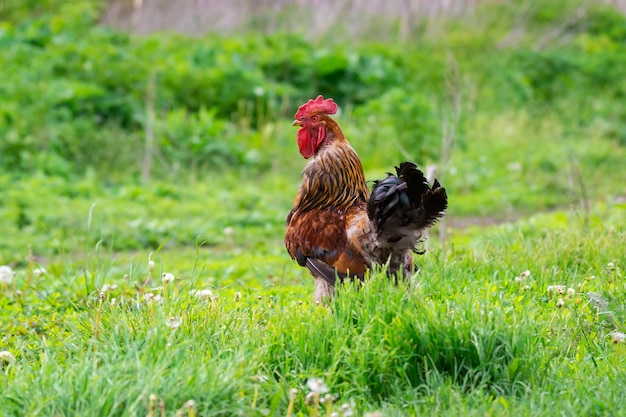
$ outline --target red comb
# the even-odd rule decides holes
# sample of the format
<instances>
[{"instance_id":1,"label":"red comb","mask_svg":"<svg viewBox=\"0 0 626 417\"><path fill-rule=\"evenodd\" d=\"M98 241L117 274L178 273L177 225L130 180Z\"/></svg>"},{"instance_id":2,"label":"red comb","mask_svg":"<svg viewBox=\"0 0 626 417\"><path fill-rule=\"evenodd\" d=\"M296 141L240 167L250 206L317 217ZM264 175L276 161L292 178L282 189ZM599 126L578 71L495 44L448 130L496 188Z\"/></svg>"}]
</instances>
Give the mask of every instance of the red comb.
<instances>
[{"instance_id":1,"label":"red comb","mask_svg":"<svg viewBox=\"0 0 626 417\"><path fill-rule=\"evenodd\" d=\"M337 104L331 98L324 100L323 96L319 95L315 100L311 99L306 103L299 107L299 108L295 115L295 119L301 119L307 114L313 111L321 111L327 114L335 114L338 109Z\"/></svg>"}]
</instances>

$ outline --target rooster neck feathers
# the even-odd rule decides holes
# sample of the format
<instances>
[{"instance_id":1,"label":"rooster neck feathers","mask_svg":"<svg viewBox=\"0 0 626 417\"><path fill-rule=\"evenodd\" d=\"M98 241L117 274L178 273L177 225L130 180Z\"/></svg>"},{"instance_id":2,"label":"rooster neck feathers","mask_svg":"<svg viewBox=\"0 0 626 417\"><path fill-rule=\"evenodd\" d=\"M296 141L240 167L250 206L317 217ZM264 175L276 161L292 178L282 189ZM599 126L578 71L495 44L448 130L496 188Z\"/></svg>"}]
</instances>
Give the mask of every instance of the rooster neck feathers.
<instances>
[{"instance_id":1,"label":"rooster neck feathers","mask_svg":"<svg viewBox=\"0 0 626 417\"><path fill-rule=\"evenodd\" d=\"M307 165L302 174L302 180L300 188L300 200L299 211L303 212L315 208L320 209L335 208L344 211L355 205L366 202L369 197L369 192L365 179L361 163L355 151L343 137L339 141L334 135L333 130L329 129L323 144L315 157Z\"/></svg>"}]
</instances>

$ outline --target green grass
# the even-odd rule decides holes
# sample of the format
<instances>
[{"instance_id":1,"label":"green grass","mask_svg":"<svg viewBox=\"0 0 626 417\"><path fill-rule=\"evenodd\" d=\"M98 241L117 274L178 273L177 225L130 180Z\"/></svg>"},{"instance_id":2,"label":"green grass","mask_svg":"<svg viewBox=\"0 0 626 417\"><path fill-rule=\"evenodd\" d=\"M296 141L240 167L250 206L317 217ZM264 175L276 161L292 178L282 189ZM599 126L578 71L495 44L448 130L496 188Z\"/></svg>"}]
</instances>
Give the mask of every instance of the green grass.
<instances>
[{"instance_id":1,"label":"green grass","mask_svg":"<svg viewBox=\"0 0 626 417\"><path fill-rule=\"evenodd\" d=\"M368 415L524 415L601 416L626 415L626 344L622 341L626 319L626 213L623 167L626 156L623 102L624 18L618 12L592 7L566 34L569 40L537 50L536 45L561 19L563 4L534 5L522 21L526 33L511 45L502 45L518 12L488 2L473 15L446 22L445 34L419 34L417 45L356 45L338 39L320 49L319 41L283 35L193 39L164 34L146 37L117 33L95 26L95 3L67 6L51 15L35 18L15 5L7 12L32 18L0 25L7 71L1 115L0 174L0 266L9 265L15 273L10 283L0 282L0 416L162 416L329 416ZM345 285L329 305L314 305L312 277L290 260L283 246L284 222L295 195L304 161L299 157L289 116L308 95L333 95L342 109L337 119L362 160L368 180L378 179L406 158L423 165L439 163L441 127L453 94L459 92L462 105L457 140L446 169L439 172L451 201L445 221L432 232L427 254L417 259L422 271L407 283L392 285L376 270L363 287ZM155 158L151 179L144 185L138 180L147 112L146 84L156 73ZM319 378L329 390L310 397L308 380ZM452 61L460 68L459 80L451 79ZM445 227L446 242L438 240L439 228Z\"/></svg>"},{"instance_id":2,"label":"green grass","mask_svg":"<svg viewBox=\"0 0 626 417\"><path fill-rule=\"evenodd\" d=\"M22 194L30 223L21 229L10 229L15 212L6 208L5 226L15 239L4 239L3 256L17 273L12 283L0 288L2 338L0 348L11 352L16 362L2 364L0 408L7 415L149 415L153 394L154 415L160 415L161 400L167 416L182 408L187 415L287 415L290 389L297 389L293 415L311 415L316 405L305 405L308 378L323 378L335 402L320 405L322 416L348 402L358 415L378 409L386 415L496 414L501 415L618 415L624 407L621 388L626 381L623 343L612 343L614 330L622 330L626 318L624 268L626 210L621 204L594 204L587 226L577 210L539 214L514 223L482 229L454 229L444 251L433 237L429 252L419 259L423 270L412 285L393 286L377 271L363 288L344 287L328 307L312 304L312 280L289 260L282 247L283 215L290 201L287 182L271 176L260 181L263 186L225 177L221 189L199 184L174 188L164 183L146 187L124 185L81 192L81 183L63 184L44 178L28 180L34 195ZM66 224L65 236L53 237L60 231L49 222ZM161 283L163 272L175 274L175 282ZM64 200L71 211L50 211ZM209 288L213 296L199 297L191 294ZM515 278L527 269L531 275L519 283ZM555 285L565 285L563 294L547 289ZM139 219L154 226L131 227ZM183 407L188 400L195 400L195 410ZM158 221L171 220L159 232ZM141 235L154 233L153 242ZM36 209L35 195L44 208ZM226 191L236 183L238 192ZM36 256L28 258L28 245ZM204 198L209 192L221 198Z\"/></svg>"}]
</instances>

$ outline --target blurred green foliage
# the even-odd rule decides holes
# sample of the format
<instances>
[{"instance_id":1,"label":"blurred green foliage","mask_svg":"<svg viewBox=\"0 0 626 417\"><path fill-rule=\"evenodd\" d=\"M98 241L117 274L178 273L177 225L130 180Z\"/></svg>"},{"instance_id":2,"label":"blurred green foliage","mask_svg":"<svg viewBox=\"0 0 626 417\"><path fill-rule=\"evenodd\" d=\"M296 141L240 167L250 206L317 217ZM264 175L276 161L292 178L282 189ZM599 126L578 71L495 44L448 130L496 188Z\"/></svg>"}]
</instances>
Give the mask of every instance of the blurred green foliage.
<instances>
[{"instance_id":1,"label":"blurred green foliage","mask_svg":"<svg viewBox=\"0 0 626 417\"><path fill-rule=\"evenodd\" d=\"M149 123L156 138L157 154L166 172L181 168L240 168L263 169L276 164L276 156L266 148L277 118L289 117L301 102L320 93L332 97L344 108L353 109L359 120L369 120L359 132L375 143L382 137L392 137L399 149L407 149L426 161L438 160L446 99L452 92L447 74L451 55L461 71L459 87L465 104L457 139L463 145L468 119L478 114L500 114L507 109L522 109L536 115L550 109L578 115L567 127L571 135L601 119L605 123L604 134L622 146L626 145L625 111L622 104L626 91L626 18L610 6L592 5L581 18L563 18L576 10L577 2L547 3L521 12L516 1L506 5L487 2L477 8L475 20L444 22L446 33L438 37L421 34L418 43L393 45L364 42L353 44L316 42L293 34L188 37L174 34L140 36L116 32L97 24L101 3L87 1L68 3L3 1L0 28L0 97L0 168L18 174L40 172L67 177L92 168L107 176L139 173L145 131ZM525 30L510 42L516 25ZM147 118L148 109L154 109L154 120ZM154 80L154 93L148 92L150 80ZM521 14L527 20L515 22Z\"/></svg>"}]
</instances>

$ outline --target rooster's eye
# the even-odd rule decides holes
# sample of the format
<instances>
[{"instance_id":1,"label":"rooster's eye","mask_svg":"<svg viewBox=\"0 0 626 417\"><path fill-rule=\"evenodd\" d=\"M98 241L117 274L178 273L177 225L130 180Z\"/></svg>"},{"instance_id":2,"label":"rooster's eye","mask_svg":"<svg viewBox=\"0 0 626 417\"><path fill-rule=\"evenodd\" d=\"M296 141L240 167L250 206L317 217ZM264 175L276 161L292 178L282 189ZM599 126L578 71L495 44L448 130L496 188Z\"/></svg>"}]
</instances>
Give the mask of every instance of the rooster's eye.
<instances>
[{"instance_id":1,"label":"rooster's eye","mask_svg":"<svg viewBox=\"0 0 626 417\"><path fill-rule=\"evenodd\" d=\"M319 120L319 116L317 115L313 115L311 118L311 120L315 122Z\"/></svg>"}]
</instances>

